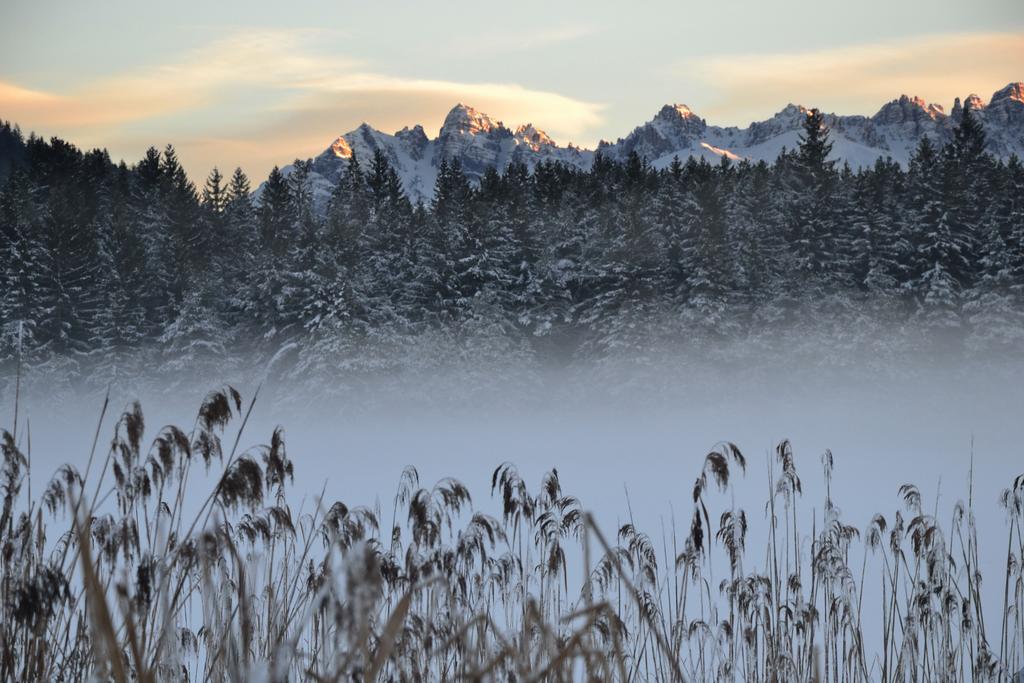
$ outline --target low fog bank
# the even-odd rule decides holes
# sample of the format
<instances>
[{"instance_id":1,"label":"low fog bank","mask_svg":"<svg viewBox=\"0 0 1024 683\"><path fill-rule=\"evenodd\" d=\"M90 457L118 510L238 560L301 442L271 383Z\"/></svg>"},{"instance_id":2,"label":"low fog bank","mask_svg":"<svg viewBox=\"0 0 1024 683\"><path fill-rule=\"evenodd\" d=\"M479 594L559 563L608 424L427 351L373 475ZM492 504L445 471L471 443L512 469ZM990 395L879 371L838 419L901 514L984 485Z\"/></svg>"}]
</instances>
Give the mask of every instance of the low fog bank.
<instances>
[{"instance_id":1,"label":"low fog bank","mask_svg":"<svg viewBox=\"0 0 1024 683\"><path fill-rule=\"evenodd\" d=\"M1024 360L925 355L892 363L863 356L846 364L811 363L799 357L765 357L716 363L669 354L557 366L510 362L449 365L415 371L368 373L342 381L334 379L292 381L284 371L255 366L197 373L179 372L173 385L151 373L110 383L109 387L54 385L40 374L22 377L19 403L20 441L31 438L36 468L81 462L89 448L106 394L111 404L100 428L101 444L111 433L118 414L133 400L141 401L150 439L164 423L190 428L203 395L228 383L239 390L246 405L255 398L242 443L264 443L275 426L284 425L301 481L308 463L317 463L316 479L329 478L354 492L387 495L404 464L421 468L425 477L451 475L481 487L497 463L511 460L536 478L544 468L558 467L571 485L578 478L583 485L599 471L615 480L614 491L595 489L595 494L621 496L623 479L636 490L659 495L667 503L675 494L674 484L661 491L648 488L692 479L702 457L718 440L734 441L752 462L748 478L759 479L765 454L782 438L791 438L799 459L819 470L818 457L828 447L837 455L837 477L867 475L892 484L944 474L963 484L973 442L976 466L1009 472L1024 471L1020 450L1024 440ZM9 429L14 416L14 381L0 393L0 422Z\"/></svg>"},{"instance_id":2,"label":"low fog bank","mask_svg":"<svg viewBox=\"0 0 1024 683\"><path fill-rule=\"evenodd\" d=\"M1024 349L969 351L960 340L920 335L908 329L858 336L848 329L843 335L817 327L744 340L665 340L646 329L630 342L597 351L566 340L536 340L527 347L507 337L422 335L397 342L369 339L312 360L300 345L290 344L260 353L171 356L161 349L144 349L97 364L96 358L5 365L0 381L0 405L12 406L16 390L23 403L55 409L100 403L109 392L115 407L136 396L167 409L190 411L204 392L227 383L252 394L259 387L263 405L284 417L312 412L335 419L368 415L487 412L505 416L512 412L657 408L667 405L705 404L762 395L783 397L870 392L881 387L905 387L912 393L928 386L927 396L965 390L984 392L991 382L1013 385L1007 379L1024 377Z\"/></svg>"}]
</instances>

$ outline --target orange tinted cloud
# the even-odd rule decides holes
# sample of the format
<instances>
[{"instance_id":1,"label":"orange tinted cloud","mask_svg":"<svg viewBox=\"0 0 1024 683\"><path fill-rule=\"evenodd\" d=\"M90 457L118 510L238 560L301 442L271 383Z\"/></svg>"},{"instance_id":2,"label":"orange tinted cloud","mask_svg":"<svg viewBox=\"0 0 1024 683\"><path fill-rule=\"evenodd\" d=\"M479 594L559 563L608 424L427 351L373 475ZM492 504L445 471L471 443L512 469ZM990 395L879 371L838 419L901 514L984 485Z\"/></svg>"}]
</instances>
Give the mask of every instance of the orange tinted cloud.
<instances>
[{"instance_id":1,"label":"orange tinted cloud","mask_svg":"<svg viewBox=\"0 0 1024 683\"><path fill-rule=\"evenodd\" d=\"M138 158L149 144L174 143L189 171L200 177L212 167L242 165L259 178L273 165L318 152L336 136L366 121L388 131L419 122L436 130L448 110L459 100L513 123L532 121L564 139L578 137L601 123L601 105L508 83L470 83L397 77L378 73L356 59L316 50L317 30L253 30L238 32L185 55L173 62L112 75L61 93L40 92L0 81L0 110L3 116L46 134L59 134L85 146L107 146L115 157Z\"/></svg>"}]
</instances>

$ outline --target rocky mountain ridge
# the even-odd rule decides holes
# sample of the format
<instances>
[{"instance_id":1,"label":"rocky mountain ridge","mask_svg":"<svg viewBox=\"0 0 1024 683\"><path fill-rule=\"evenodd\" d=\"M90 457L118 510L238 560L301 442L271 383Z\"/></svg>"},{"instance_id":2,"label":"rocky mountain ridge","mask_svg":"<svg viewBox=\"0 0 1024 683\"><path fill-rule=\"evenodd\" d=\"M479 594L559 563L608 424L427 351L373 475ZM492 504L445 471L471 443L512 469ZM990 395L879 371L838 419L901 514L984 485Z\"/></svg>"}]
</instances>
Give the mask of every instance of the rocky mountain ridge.
<instances>
[{"instance_id":1,"label":"rocky mountain ridge","mask_svg":"<svg viewBox=\"0 0 1024 683\"><path fill-rule=\"evenodd\" d=\"M411 200L429 202L440 162L458 160L467 176L475 183L490 167L502 171L515 161L532 168L543 162L557 162L579 168L589 168L597 154L621 161L634 152L657 168L668 166L674 158L699 157L717 164L724 156L733 160L774 161L783 149L794 149L798 144L802 120L808 108L791 103L767 120L753 122L745 128L713 126L684 104L664 105L653 118L614 142L602 141L595 150L560 145L529 122L514 129L469 106L460 103L450 111L435 138L430 139L420 124L387 135L365 123L336 139L323 152L311 160L309 179L317 203L325 203L353 154L362 163L368 163L380 149L398 173ZM926 136L941 144L950 139L966 105L973 109L986 131L989 149L996 157L1024 156L1024 83L1015 82L994 93L986 105L976 94L955 102L948 114L943 107L905 94L883 105L874 116L827 114L825 120L832 133L833 158L854 168L872 165L878 158L890 158L905 166L920 139ZM286 166L282 171L289 174L295 166Z\"/></svg>"}]
</instances>

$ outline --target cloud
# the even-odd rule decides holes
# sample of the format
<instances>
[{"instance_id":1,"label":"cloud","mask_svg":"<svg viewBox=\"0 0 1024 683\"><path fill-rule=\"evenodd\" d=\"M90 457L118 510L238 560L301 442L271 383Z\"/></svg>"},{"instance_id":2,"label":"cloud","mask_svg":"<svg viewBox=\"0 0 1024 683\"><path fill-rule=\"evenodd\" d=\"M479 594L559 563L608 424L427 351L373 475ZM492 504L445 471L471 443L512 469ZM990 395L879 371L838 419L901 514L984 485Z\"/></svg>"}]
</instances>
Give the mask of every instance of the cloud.
<instances>
[{"instance_id":1,"label":"cloud","mask_svg":"<svg viewBox=\"0 0 1024 683\"><path fill-rule=\"evenodd\" d=\"M514 123L523 123L535 120L547 127L552 134L562 136L576 136L601 123L600 111L603 107L551 92L532 90L516 84L488 83L469 84L449 81L399 78L363 73L327 79L316 84L308 101L299 109L315 110L319 107L333 107L332 102L343 96L348 106L354 103L367 106L385 121L397 114L401 119L401 125L411 123L400 103L404 100L415 101L421 114L439 124L442 117L455 104L460 101L485 111L498 118L505 118ZM387 105L387 110L381 110L381 105ZM400 124L395 120L389 127Z\"/></svg>"},{"instance_id":2,"label":"cloud","mask_svg":"<svg viewBox=\"0 0 1024 683\"><path fill-rule=\"evenodd\" d=\"M212 165L233 166L240 163L259 178L273 165L318 152L336 136L366 121L387 131L418 123L436 129L451 106L460 101L513 123L532 121L562 139L579 138L601 123L603 106L513 83L474 83L402 77L377 72L367 63L336 53L330 35L315 29L290 30L242 30L186 54L176 61L119 73L58 93L47 93L0 81L0 113L25 127L61 135L87 146L107 146L116 157L139 158L147 145L172 141L192 174L204 174Z\"/></svg>"},{"instance_id":3,"label":"cloud","mask_svg":"<svg viewBox=\"0 0 1024 683\"><path fill-rule=\"evenodd\" d=\"M46 107L52 105L60 99L43 92L26 89L13 84L0 82L0 101L12 106L35 107Z\"/></svg>"},{"instance_id":4,"label":"cloud","mask_svg":"<svg viewBox=\"0 0 1024 683\"><path fill-rule=\"evenodd\" d=\"M948 107L954 98L977 92L984 99L1009 82L1024 79L1024 35L1007 33L971 33L934 35L900 39L888 42L840 47L822 50L769 54L733 54L689 59L675 65L675 76L695 81L708 92L705 105L700 107L703 116L742 125L776 110L788 101L845 113L873 113L885 102L901 94L916 95Z\"/></svg>"}]
</instances>

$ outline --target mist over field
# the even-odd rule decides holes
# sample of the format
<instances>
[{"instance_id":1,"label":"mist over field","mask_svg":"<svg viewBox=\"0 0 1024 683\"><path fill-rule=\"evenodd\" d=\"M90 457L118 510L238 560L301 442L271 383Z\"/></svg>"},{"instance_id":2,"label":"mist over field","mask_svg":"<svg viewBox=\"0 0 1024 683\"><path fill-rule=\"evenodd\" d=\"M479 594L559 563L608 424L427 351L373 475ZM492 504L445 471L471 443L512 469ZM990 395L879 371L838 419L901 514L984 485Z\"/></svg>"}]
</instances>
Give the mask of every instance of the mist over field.
<instances>
[{"instance_id":1,"label":"mist over field","mask_svg":"<svg viewBox=\"0 0 1024 683\"><path fill-rule=\"evenodd\" d=\"M539 487L544 473L556 467L566 493L577 497L609 536L627 522L647 532L670 565L688 528L692 489L707 452L723 441L733 441L748 459L746 475L733 474L730 493L710 495L716 509L743 508L748 516L746 570L766 570L768 468L776 468L774 448L789 438L804 491L798 501L807 555L814 523L822 525L825 494L821 456L829 449L835 457L832 496L844 522L865 531L877 512L889 517L905 507L898 488L908 482L920 487L924 508L947 524L957 503L971 500L978 524L979 570L995 587L1005 568L1005 514L998 497L1024 470L1024 364L1005 358L984 360L934 356L870 365L865 358L847 367L780 357L771 365L754 361L717 366L667 354L660 362L591 364L559 368L484 366L361 381L349 388L288 385L255 368L229 376L188 377L169 391L139 377L143 392L112 388L109 411L100 429L100 447L111 436L120 410L136 397L142 404L149 437L166 423L190 428L204 393L227 382L239 389L246 404L260 388L241 445L267 443L275 427L282 426L296 477L288 501L308 511L321 499L374 508L387 524L403 467L414 466L424 486L451 476L470 488L474 510L501 516L500 491L492 495L491 475L501 463L513 463L530 487ZM64 461L84 468L102 403L101 391L54 392L26 377L20 417L25 440L31 435L32 472L38 487ZM878 648L881 627L877 615L864 619L869 648ZM999 627L1001 591L986 593L985 608ZM209 488L195 485L186 505L199 506ZM570 584L579 587L582 577L578 554ZM863 600L879 599L877 585L866 586ZM13 398L7 391L2 404L9 413ZM728 563L718 557L723 576Z\"/></svg>"}]
</instances>

